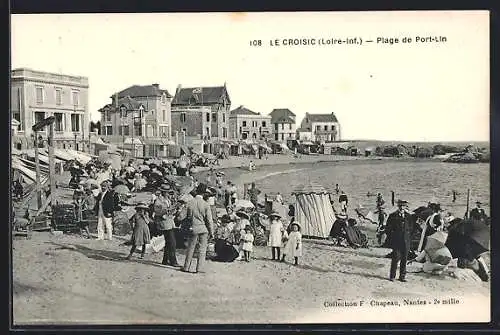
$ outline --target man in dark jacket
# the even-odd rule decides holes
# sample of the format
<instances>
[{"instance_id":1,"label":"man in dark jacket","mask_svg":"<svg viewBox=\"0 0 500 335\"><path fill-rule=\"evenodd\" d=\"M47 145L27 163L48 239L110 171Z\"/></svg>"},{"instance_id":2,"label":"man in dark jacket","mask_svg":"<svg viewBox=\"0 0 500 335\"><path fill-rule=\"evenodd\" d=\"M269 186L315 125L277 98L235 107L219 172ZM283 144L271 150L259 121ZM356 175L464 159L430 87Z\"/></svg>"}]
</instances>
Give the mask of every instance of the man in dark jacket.
<instances>
[{"instance_id":1,"label":"man in dark jacket","mask_svg":"<svg viewBox=\"0 0 500 335\"><path fill-rule=\"evenodd\" d=\"M164 265L169 265L177 267L179 266L176 256L176 242L174 216L177 209L176 208L173 197L175 191L167 184L163 184L160 188L161 194L156 199L153 206L154 212L154 220L158 230L163 234L165 241L164 253L162 263Z\"/></svg>"},{"instance_id":2,"label":"man in dark jacket","mask_svg":"<svg viewBox=\"0 0 500 335\"><path fill-rule=\"evenodd\" d=\"M385 230L387 235L388 245L393 251L392 252L390 272L390 280L394 281L396 274L398 262L400 263L400 273L399 280L405 282L407 258L410 246L411 222L411 215L407 210L408 201L398 200L397 204L398 210L390 214L388 218Z\"/></svg>"},{"instance_id":3,"label":"man in dark jacket","mask_svg":"<svg viewBox=\"0 0 500 335\"><path fill-rule=\"evenodd\" d=\"M341 209L341 211L346 212L347 210L348 198L344 191L341 191L341 195L339 197L339 201Z\"/></svg>"},{"instance_id":4,"label":"man in dark jacket","mask_svg":"<svg viewBox=\"0 0 500 335\"><path fill-rule=\"evenodd\" d=\"M476 203L476 208L472 209L470 213L470 218L473 219L477 220L481 220L485 221L487 217L487 216L484 209L482 208L481 207L482 203L478 201Z\"/></svg>"},{"instance_id":5,"label":"man in dark jacket","mask_svg":"<svg viewBox=\"0 0 500 335\"><path fill-rule=\"evenodd\" d=\"M98 240L103 240L104 236L105 228L106 230L108 239L112 241L112 223L114 211L120 209L119 204L120 201L118 195L110 188L111 182L110 180L106 180L101 183L101 191L96 198L96 201L94 209L96 216L97 214L98 222L97 228L98 236Z\"/></svg>"}]
</instances>

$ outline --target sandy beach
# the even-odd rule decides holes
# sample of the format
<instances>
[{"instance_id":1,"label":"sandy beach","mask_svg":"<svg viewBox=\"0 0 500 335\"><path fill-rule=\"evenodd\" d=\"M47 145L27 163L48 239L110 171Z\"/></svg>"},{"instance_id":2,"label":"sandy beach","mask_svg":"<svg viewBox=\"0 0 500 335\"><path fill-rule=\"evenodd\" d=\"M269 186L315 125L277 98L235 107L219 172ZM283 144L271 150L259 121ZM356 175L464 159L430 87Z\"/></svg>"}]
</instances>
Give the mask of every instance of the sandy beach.
<instances>
[{"instance_id":1,"label":"sandy beach","mask_svg":"<svg viewBox=\"0 0 500 335\"><path fill-rule=\"evenodd\" d=\"M387 281L390 260L384 257L390 250L382 248L353 249L335 246L329 240L305 240L304 255L298 266L272 261L269 248L255 246L251 262L220 263L208 261L205 274L189 274L161 264L162 252L149 254L142 260L124 261L130 247L122 245L128 237L117 237L112 241L89 240L70 235L55 236L48 232L34 233L31 240L17 239L13 240L13 315L15 325L26 324L54 323L117 324L235 323L352 322L485 321L489 319L490 283L473 280L473 276L464 269L460 280L449 276L435 277L421 273L409 273L407 283ZM226 168L228 178L239 184L270 177L274 173L291 172L306 168L307 164L280 165L291 161L280 156L267 160L254 160L257 165L273 165L268 169L262 168L250 173L238 168L242 161L223 161L221 167ZM375 225L363 225L361 228L373 243ZM458 300L435 312L434 298L440 302ZM332 307L336 301L359 305L351 307ZM179 263L184 261L184 250L177 250ZM413 301L418 305L405 305L405 299ZM419 305L417 301L424 301L428 307ZM316 162L309 155L307 163ZM386 304L391 301L400 304L395 306ZM318 156L323 160L329 156Z\"/></svg>"}]
</instances>

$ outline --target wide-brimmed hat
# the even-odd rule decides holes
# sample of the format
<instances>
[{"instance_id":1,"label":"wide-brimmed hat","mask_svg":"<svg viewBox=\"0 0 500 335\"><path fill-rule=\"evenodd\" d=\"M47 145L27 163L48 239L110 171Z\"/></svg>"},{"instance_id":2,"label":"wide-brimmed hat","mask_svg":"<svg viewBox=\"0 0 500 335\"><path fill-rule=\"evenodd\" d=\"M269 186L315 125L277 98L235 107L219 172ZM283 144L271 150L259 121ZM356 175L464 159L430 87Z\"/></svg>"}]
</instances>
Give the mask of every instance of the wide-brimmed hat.
<instances>
[{"instance_id":1,"label":"wide-brimmed hat","mask_svg":"<svg viewBox=\"0 0 500 335\"><path fill-rule=\"evenodd\" d=\"M302 230L301 229L301 228L300 224L296 222L292 222L290 225L290 230L293 226L294 225L298 227L298 231Z\"/></svg>"},{"instance_id":2,"label":"wide-brimmed hat","mask_svg":"<svg viewBox=\"0 0 500 335\"><path fill-rule=\"evenodd\" d=\"M427 206L434 211L441 211L442 209L441 210L441 205L438 203L431 203Z\"/></svg>"},{"instance_id":3,"label":"wide-brimmed hat","mask_svg":"<svg viewBox=\"0 0 500 335\"><path fill-rule=\"evenodd\" d=\"M163 192L167 192L173 189L171 187L169 184L161 184L159 188L159 191Z\"/></svg>"},{"instance_id":4,"label":"wide-brimmed hat","mask_svg":"<svg viewBox=\"0 0 500 335\"><path fill-rule=\"evenodd\" d=\"M274 211L267 215L269 216L268 217L271 219L274 217L279 218L277 219L281 219L281 215L278 213Z\"/></svg>"},{"instance_id":5,"label":"wide-brimmed hat","mask_svg":"<svg viewBox=\"0 0 500 335\"><path fill-rule=\"evenodd\" d=\"M227 223L231 222L231 218L228 214L224 214L221 218L221 222L223 223Z\"/></svg>"},{"instance_id":6,"label":"wide-brimmed hat","mask_svg":"<svg viewBox=\"0 0 500 335\"><path fill-rule=\"evenodd\" d=\"M135 210L143 209L145 210L149 210L149 206L147 204L143 203L139 203L139 204L135 206Z\"/></svg>"},{"instance_id":7,"label":"wide-brimmed hat","mask_svg":"<svg viewBox=\"0 0 500 335\"><path fill-rule=\"evenodd\" d=\"M246 220L250 219L249 215L246 212L240 211L239 211L234 214L241 218L248 219Z\"/></svg>"},{"instance_id":8,"label":"wide-brimmed hat","mask_svg":"<svg viewBox=\"0 0 500 335\"><path fill-rule=\"evenodd\" d=\"M408 201L400 199L397 200L397 205L408 205Z\"/></svg>"},{"instance_id":9,"label":"wide-brimmed hat","mask_svg":"<svg viewBox=\"0 0 500 335\"><path fill-rule=\"evenodd\" d=\"M99 184L102 185L107 185L112 183L112 180L108 179L104 180Z\"/></svg>"},{"instance_id":10,"label":"wide-brimmed hat","mask_svg":"<svg viewBox=\"0 0 500 335\"><path fill-rule=\"evenodd\" d=\"M483 204L479 201L476 201L476 204L481 205Z\"/></svg>"}]
</instances>

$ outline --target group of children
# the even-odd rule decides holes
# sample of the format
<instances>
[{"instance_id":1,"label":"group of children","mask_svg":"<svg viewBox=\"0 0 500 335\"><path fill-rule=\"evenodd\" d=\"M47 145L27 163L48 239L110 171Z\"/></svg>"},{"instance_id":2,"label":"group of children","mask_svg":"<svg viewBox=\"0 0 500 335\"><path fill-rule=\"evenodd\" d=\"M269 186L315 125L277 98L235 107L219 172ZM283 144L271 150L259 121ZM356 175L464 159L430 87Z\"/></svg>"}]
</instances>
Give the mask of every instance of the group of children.
<instances>
[{"instance_id":1,"label":"group of children","mask_svg":"<svg viewBox=\"0 0 500 335\"><path fill-rule=\"evenodd\" d=\"M281 216L278 213L274 212L267 216L270 220L269 233L267 244L271 248L272 256L272 260L277 261L285 262L287 255L294 258L294 265L298 265L299 257L302 257L302 236L300 230L300 225L296 222L292 222L289 226L287 231L281 220ZM218 237L229 239L230 231L239 232L239 236L233 239L233 243L239 242L238 250L240 255L236 260L250 261L252 251L255 238L252 232L252 228L250 224L248 215L243 212L237 212L236 215L238 218L236 225L230 228L226 226L228 220L223 220L222 230L227 231ZM244 228L239 231L240 227Z\"/></svg>"}]
</instances>

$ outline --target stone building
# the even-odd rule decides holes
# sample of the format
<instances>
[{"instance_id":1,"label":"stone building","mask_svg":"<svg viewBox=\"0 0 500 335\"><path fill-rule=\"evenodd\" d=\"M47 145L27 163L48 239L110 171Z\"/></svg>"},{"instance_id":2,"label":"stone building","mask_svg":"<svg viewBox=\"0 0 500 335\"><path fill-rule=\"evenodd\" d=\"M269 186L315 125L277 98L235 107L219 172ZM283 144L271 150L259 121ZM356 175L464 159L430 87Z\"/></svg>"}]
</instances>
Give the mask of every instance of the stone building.
<instances>
[{"instance_id":1,"label":"stone building","mask_svg":"<svg viewBox=\"0 0 500 335\"><path fill-rule=\"evenodd\" d=\"M225 83L224 86L210 87L199 87L183 88L180 84L172 101L172 136L179 144L193 145L212 140L223 139L227 139L229 135L228 127L229 123L229 114L231 102Z\"/></svg>"},{"instance_id":2,"label":"stone building","mask_svg":"<svg viewBox=\"0 0 500 335\"><path fill-rule=\"evenodd\" d=\"M11 70L11 108L12 118L19 122L15 133L12 137L13 146L18 149L33 147L35 136L31 128L34 124L50 116L55 116L54 131L54 147L59 148L70 148L80 150L89 150L89 122L90 118L88 106L88 96L89 82L87 77L39 71L25 68ZM48 134L48 128L38 133L41 145L45 147Z\"/></svg>"},{"instance_id":3,"label":"stone building","mask_svg":"<svg viewBox=\"0 0 500 335\"><path fill-rule=\"evenodd\" d=\"M278 141L285 143L289 140L293 140L296 139L296 115L291 111L287 108L281 108L279 109L274 109L269 115L272 117L271 122L272 126L273 138Z\"/></svg>"},{"instance_id":4,"label":"stone building","mask_svg":"<svg viewBox=\"0 0 500 335\"><path fill-rule=\"evenodd\" d=\"M311 132L310 139L313 141L324 142L340 141L340 124L337 119L334 113L326 114L314 114L306 113L301 123L300 127L301 133L309 131Z\"/></svg>"},{"instance_id":5,"label":"stone building","mask_svg":"<svg viewBox=\"0 0 500 335\"><path fill-rule=\"evenodd\" d=\"M240 106L230 112L229 121L229 131L231 138L236 140L247 139L259 140L268 138L272 132L271 123L271 116L261 115L261 114L250 110L243 106Z\"/></svg>"}]
</instances>

